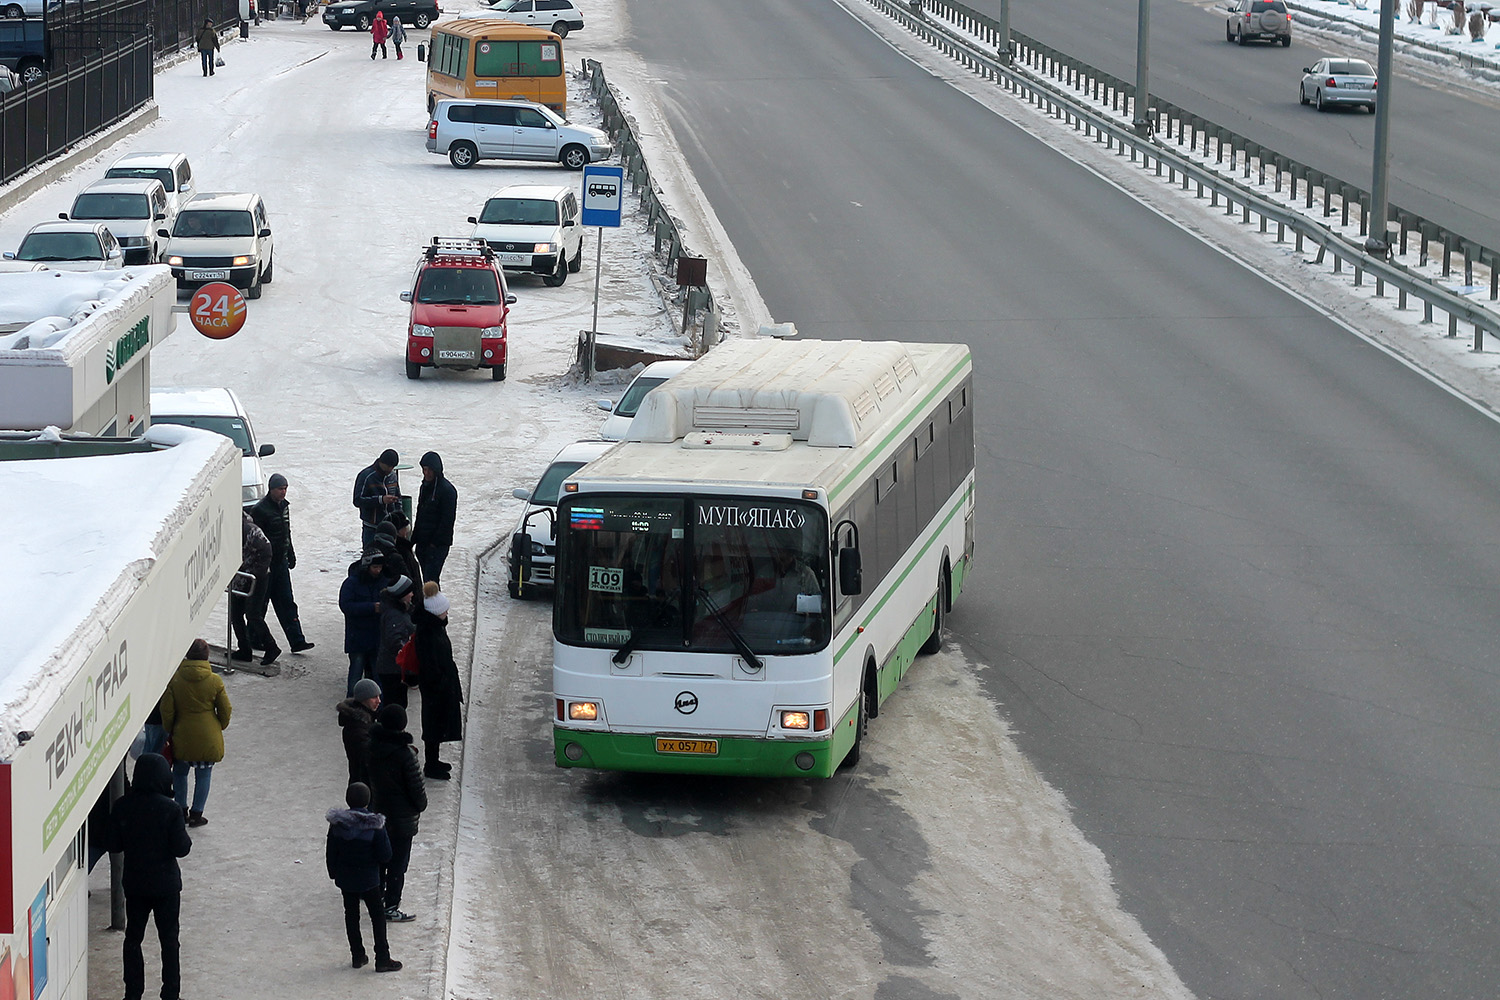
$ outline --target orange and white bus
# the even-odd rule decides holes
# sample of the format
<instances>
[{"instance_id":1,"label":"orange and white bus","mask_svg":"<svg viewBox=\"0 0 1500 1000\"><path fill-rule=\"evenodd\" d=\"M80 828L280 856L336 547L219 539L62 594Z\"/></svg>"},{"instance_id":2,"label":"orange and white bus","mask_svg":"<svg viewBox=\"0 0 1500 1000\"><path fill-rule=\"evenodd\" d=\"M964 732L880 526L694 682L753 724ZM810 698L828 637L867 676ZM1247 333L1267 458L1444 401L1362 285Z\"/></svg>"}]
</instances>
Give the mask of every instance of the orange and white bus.
<instances>
[{"instance_id":1,"label":"orange and white bus","mask_svg":"<svg viewBox=\"0 0 1500 1000\"><path fill-rule=\"evenodd\" d=\"M460 19L433 26L427 76L427 106L430 114L439 99L453 98L525 99L542 104L565 116L566 112L566 82L562 39L551 31L496 19Z\"/></svg>"}]
</instances>

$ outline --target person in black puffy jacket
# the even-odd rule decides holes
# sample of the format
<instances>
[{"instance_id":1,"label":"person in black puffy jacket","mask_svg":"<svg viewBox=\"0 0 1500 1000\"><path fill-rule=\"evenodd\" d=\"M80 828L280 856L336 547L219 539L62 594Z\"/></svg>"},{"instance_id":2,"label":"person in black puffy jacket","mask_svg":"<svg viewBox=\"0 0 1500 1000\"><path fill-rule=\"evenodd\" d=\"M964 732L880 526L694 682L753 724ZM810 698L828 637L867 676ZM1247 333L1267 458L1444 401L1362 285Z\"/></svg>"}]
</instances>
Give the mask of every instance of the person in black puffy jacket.
<instances>
[{"instance_id":1,"label":"person in black puffy jacket","mask_svg":"<svg viewBox=\"0 0 1500 1000\"><path fill-rule=\"evenodd\" d=\"M381 702L381 689L377 682L369 678L363 678L355 683L351 697L337 703L336 713L348 764L350 784L358 782L368 783L368 751L370 739L370 732L376 721L376 714Z\"/></svg>"},{"instance_id":2,"label":"person in black puffy jacket","mask_svg":"<svg viewBox=\"0 0 1500 1000\"><path fill-rule=\"evenodd\" d=\"M142 947L147 922L154 914L162 957L162 997L175 1000L180 991L179 919L182 882L178 859L187 856L193 844L186 830L184 810L174 800L171 768L163 756L144 752L136 762L133 787L115 804L108 821L107 851L123 854L122 884L126 899L126 924L123 953L123 973L127 1000L140 1000L145 989Z\"/></svg>"},{"instance_id":3,"label":"person in black puffy jacket","mask_svg":"<svg viewBox=\"0 0 1500 1000\"><path fill-rule=\"evenodd\" d=\"M406 732L407 716L401 705L389 703L382 706L377 715L377 725L371 728L368 761L373 809L385 815L387 832L391 841L392 855L383 872L386 921L405 922L414 918L399 908L413 840L419 829L419 816L427 808L427 798L411 735Z\"/></svg>"},{"instance_id":4,"label":"person in black puffy jacket","mask_svg":"<svg viewBox=\"0 0 1500 1000\"><path fill-rule=\"evenodd\" d=\"M362 902L368 910L371 918L377 972L394 972L403 967L390 956L381 891L381 868L391 858L391 843L385 828L385 817L370 810L371 790L360 781L349 784L346 794L347 809L332 808L325 814L329 825L326 846L326 864L328 873L343 894L346 929L354 968L360 968L368 962L361 935L359 909Z\"/></svg>"}]
</instances>

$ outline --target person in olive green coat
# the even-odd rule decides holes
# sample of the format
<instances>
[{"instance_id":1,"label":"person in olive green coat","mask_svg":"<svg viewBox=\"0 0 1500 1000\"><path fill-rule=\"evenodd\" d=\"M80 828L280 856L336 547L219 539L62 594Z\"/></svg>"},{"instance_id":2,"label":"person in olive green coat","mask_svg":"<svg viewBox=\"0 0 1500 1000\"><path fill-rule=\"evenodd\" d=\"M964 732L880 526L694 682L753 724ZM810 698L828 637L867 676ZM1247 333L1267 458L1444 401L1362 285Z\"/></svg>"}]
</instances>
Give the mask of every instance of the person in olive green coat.
<instances>
[{"instance_id":1,"label":"person in olive green coat","mask_svg":"<svg viewBox=\"0 0 1500 1000\"><path fill-rule=\"evenodd\" d=\"M230 724L231 706L223 680L214 673L208 660L208 644L202 639L195 639L160 701L162 723L171 738L175 799L187 816L187 825L195 828L209 822L203 815L210 788L213 765L224 758L223 730ZM189 768L194 773L193 805L188 809L187 789Z\"/></svg>"}]
</instances>

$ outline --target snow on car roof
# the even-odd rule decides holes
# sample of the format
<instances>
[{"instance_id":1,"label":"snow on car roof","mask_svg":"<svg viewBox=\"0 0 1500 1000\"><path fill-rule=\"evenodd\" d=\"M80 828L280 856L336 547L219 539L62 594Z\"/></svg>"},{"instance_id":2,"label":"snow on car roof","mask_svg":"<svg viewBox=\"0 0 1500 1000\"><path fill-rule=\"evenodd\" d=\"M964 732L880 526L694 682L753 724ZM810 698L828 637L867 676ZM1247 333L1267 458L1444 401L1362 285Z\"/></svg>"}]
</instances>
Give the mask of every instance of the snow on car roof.
<instances>
[{"instance_id":1,"label":"snow on car roof","mask_svg":"<svg viewBox=\"0 0 1500 1000\"><path fill-rule=\"evenodd\" d=\"M243 412L231 390L224 387L152 387L150 395L152 415L165 416L193 415L198 416L242 416Z\"/></svg>"}]
</instances>

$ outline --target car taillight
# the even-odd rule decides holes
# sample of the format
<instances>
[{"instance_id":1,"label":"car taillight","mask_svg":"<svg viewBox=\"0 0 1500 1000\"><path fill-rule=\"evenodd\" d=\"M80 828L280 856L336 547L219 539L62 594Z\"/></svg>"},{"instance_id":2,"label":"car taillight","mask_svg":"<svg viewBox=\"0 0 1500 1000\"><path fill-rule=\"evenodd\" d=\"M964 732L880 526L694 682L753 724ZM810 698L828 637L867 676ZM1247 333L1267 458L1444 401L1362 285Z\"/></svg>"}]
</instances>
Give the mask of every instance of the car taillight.
<instances>
[{"instance_id":1,"label":"car taillight","mask_svg":"<svg viewBox=\"0 0 1500 1000\"><path fill-rule=\"evenodd\" d=\"M1331 77L1325 81L1325 87L1334 88L1338 86L1335 78Z\"/></svg>"},{"instance_id":2,"label":"car taillight","mask_svg":"<svg viewBox=\"0 0 1500 1000\"><path fill-rule=\"evenodd\" d=\"M437 120L430 120L426 136L430 139L435 139L438 125Z\"/></svg>"}]
</instances>

